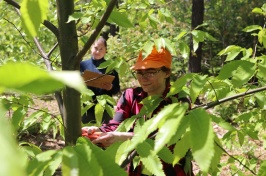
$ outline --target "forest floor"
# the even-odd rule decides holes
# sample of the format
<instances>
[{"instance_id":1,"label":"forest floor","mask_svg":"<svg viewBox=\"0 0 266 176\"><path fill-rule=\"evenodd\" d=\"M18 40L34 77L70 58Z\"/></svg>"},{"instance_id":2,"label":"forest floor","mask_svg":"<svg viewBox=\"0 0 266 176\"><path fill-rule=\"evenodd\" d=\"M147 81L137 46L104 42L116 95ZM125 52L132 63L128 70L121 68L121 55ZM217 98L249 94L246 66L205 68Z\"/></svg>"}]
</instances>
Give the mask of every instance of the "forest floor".
<instances>
[{"instance_id":1,"label":"forest floor","mask_svg":"<svg viewBox=\"0 0 266 176\"><path fill-rule=\"evenodd\" d=\"M35 134L28 134L23 136L21 140L35 144L35 145L40 147L43 151L55 149L56 150L62 149L65 145L64 141L60 136L56 136L56 138L53 138L52 134L41 134L37 133ZM33 109L48 108L49 113L53 114L54 115L59 115L58 105L57 104L56 100L52 98L47 98L49 99L41 99L43 100L38 99L34 100L36 105L37 106ZM254 151L249 157L252 155L254 157L261 160L266 160L266 152L264 149L262 141L249 140L249 144L245 146L248 147L252 147L257 146L251 151ZM225 165L224 165L221 170L220 176L226 176L235 175L236 173L232 171L230 167ZM227 131L221 128L217 125L213 125L214 130L219 138L222 138ZM242 149L240 150L236 148L236 149L227 151L231 156L242 155L249 155ZM228 155L224 154L221 159L221 160L220 164L223 165L223 163L227 163L227 161L230 157ZM196 163L193 162L193 172L195 175L200 171L199 168ZM236 166L236 167L242 170L243 166L241 165ZM245 174L248 175L254 175L249 172ZM259 167L258 163L255 167Z\"/></svg>"}]
</instances>

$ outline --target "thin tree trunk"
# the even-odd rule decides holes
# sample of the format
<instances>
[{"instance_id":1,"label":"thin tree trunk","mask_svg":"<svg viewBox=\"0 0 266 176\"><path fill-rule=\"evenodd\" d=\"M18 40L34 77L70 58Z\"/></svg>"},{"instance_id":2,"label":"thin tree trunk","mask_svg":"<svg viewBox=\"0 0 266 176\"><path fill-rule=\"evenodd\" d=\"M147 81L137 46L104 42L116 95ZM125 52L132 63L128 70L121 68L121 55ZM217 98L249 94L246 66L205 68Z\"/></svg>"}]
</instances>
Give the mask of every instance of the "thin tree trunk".
<instances>
[{"instance_id":1,"label":"thin tree trunk","mask_svg":"<svg viewBox=\"0 0 266 176\"><path fill-rule=\"evenodd\" d=\"M188 67L189 72L197 73L201 72L201 68L202 52L202 43L200 43L198 48L194 53L193 50L193 42L191 37L190 51L191 50L190 54L189 63L189 69ZM193 0L192 7L192 19L191 26L192 30L196 28L199 25L203 23L204 13L204 0Z\"/></svg>"},{"instance_id":2,"label":"thin tree trunk","mask_svg":"<svg viewBox=\"0 0 266 176\"><path fill-rule=\"evenodd\" d=\"M75 58L78 52L78 42L76 30L76 26L74 21L67 23L69 17L74 11L74 0L57 0L58 29L59 31L58 41L62 63L62 70L79 70L79 66L75 60ZM81 124L80 97L80 93L73 89L68 87L63 90L63 97L64 111L63 115L65 130L65 139L66 145L74 145L77 139L81 134Z\"/></svg>"}]
</instances>

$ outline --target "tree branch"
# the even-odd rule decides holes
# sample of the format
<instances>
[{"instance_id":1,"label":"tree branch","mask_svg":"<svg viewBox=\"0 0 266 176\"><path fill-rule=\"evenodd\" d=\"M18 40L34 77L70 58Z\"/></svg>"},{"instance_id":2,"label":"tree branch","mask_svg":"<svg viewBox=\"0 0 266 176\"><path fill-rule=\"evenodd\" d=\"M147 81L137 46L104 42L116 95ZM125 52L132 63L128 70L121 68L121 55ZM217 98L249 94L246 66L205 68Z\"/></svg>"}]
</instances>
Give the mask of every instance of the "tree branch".
<instances>
[{"instance_id":1,"label":"tree branch","mask_svg":"<svg viewBox=\"0 0 266 176\"><path fill-rule=\"evenodd\" d=\"M52 71L53 69L52 65L50 61L50 58L49 57L52 52L58 45L58 43L50 50L48 54L44 52L43 47L42 49L41 45L36 37L34 37L34 41L37 47L43 58L45 63L48 70L48 71ZM64 114L63 107L63 100L62 96L61 91L56 91L55 94L54 94L57 101L58 106L59 110L60 113L62 118L63 118L63 112Z\"/></svg>"},{"instance_id":2,"label":"tree branch","mask_svg":"<svg viewBox=\"0 0 266 176\"><path fill-rule=\"evenodd\" d=\"M247 92L237 94L233 96L221 99L214 102L207 103L206 105L201 105L193 107L192 110L197 108L202 107L204 109L208 109L218 105L226 102L232 100L248 95L256 93L263 91L265 91L266 89L266 85L265 87L261 87L256 89L245 91Z\"/></svg>"}]
</instances>

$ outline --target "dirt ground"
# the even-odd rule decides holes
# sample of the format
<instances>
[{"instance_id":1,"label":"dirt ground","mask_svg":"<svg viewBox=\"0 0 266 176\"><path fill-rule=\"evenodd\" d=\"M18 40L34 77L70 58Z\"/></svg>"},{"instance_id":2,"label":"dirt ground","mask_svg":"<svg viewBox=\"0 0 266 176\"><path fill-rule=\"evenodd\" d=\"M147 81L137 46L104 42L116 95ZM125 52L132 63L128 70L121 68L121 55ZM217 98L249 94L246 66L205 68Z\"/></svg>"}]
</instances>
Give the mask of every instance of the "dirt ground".
<instances>
[{"instance_id":1,"label":"dirt ground","mask_svg":"<svg viewBox=\"0 0 266 176\"><path fill-rule=\"evenodd\" d=\"M34 144L44 151L54 149L58 150L59 149L63 148L65 146L65 142L58 134L55 139L52 134L44 134L38 133L32 132L34 133L28 133L22 134L20 141L28 142ZM28 115L34 112L38 109L47 108L49 113L56 116L60 114L58 108L57 102L56 101L53 97L49 96L48 96L41 99L38 98L34 99L34 101L35 105L33 109L29 108Z\"/></svg>"},{"instance_id":2,"label":"dirt ground","mask_svg":"<svg viewBox=\"0 0 266 176\"><path fill-rule=\"evenodd\" d=\"M40 147L43 151L53 149L57 149L55 150L61 149L65 146L65 142L58 136L54 139L51 134L32 134L28 135L24 135L23 140L34 144ZM55 115L59 115L58 105L57 104L56 100L50 97L51 98L41 100L37 99L35 101L36 106L39 108L44 108L46 107L50 113ZM266 151L264 150L262 141L257 141L251 140L250 143L255 144L258 146L254 151L254 156L260 159L266 160ZM221 172L220 176L228 176L236 174L231 172L229 166L224 166L221 171ZM226 131L221 128L217 125L214 125L213 128L219 138L222 138ZM199 172L199 168L196 163L193 163L193 171L195 175ZM239 155L242 151L235 149L237 150L232 151L228 151L232 156L237 155ZM223 163L227 161L229 157L229 156L224 154L221 159L221 163ZM248 175L252 175L254 174L248 173L246 174ZM240 169L244 166L239 166L239 170ZM259 165L256 166L259 167Z\"/></svg>"}]
</instances>

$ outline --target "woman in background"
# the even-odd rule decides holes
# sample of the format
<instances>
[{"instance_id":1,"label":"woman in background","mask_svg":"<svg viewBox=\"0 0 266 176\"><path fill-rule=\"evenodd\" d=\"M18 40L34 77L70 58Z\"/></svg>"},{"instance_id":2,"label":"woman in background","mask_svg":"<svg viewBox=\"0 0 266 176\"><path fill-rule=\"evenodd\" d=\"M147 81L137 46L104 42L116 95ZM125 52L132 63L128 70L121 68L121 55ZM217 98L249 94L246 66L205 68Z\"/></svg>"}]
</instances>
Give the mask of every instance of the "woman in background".
<instances>
[{"instance_id":1,"label":"woman in background","mask_svg":"<svg viewBox=\"0 0 266 176\"><path fill-rule=\"evenodd\" d=\"M80 72L82 73L86 70L102 74L107 74L112 75L115 77L112 83L113 84L102 84L103 88L88 87L89 89L93 91L95 95L91 98L93 98L93 103L97 104L96 96L105 94L111 96L112 96L116 94L120 91L120 83L118 74L114 69L113 71L109 73L104 73L106 72L106 68L100 69L96 68L101 64L106 61L104 57L107 51L107 45L106 41L103 37L99 37L94 43L91 48L91 58L80 63ZM95 105L88 109L87 111L82 117L82 123L86 123L93 122L96 120L95 115ZM103 115L102 122L106 123L110 120L112 119L106 111L104 111Z\"/></svg>"}]
</instances>

